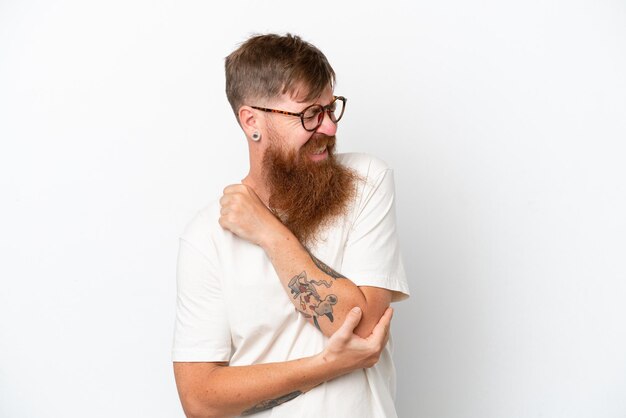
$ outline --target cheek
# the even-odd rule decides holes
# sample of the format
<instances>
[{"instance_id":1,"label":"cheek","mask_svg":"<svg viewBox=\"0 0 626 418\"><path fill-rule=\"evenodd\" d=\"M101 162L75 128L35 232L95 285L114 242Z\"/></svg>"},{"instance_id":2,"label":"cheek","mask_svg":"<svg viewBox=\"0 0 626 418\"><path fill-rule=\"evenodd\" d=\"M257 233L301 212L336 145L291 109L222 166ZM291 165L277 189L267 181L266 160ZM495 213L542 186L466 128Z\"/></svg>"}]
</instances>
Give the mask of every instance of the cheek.
<instances>
[{"instance_id":1,"label":"cheek","mask_svg":"<svg viewBox=\"0 0 626 418\"><path fill-rule=\"evenodd\" d=\"M303 152L306 148L306 146L309 142L310 138L311 140L312 135L307 133L306 135L300 135L297 140L297 144L298 150L299 152Z\"/></svg>"}]
</instances>

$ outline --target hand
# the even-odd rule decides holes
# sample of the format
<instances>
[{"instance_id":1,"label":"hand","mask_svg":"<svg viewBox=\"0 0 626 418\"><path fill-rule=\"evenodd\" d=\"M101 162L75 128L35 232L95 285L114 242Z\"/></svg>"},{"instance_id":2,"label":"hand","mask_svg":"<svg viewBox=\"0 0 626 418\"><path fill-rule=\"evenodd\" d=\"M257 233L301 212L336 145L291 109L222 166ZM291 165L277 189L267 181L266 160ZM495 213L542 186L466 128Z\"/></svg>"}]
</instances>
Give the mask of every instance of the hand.
<instances>
[{"instance_id":1,"label":"hand","mask_svg":"<svg viewBox=\"0 0 626 418\"><path fill-rule=\"evenodd\" d=\"M277 219L263 203L251 187L241 184L236 184L225 187L220 203L221 207L219 223L223 228L230 231L241 238L257 245L262 245L272 232L278 231L281 227L286 229L282 223Z\"/></svg>"},{"instance_id":2,"label":"hand","mask_svg":"<svg viewBox=\"0 0 626 418\"><path fill-rule=\"evenodd\" d=\"M380 355L386 344L389 338L390 321L393 315L393 309L389 306L377 324L372 331L371 335L366 338L362 338L352 332L361 320L362 313L359 308L353 308L348 314L342 325L330 338L326 347L320 355L325 362L333 363L344 372L349 372L358 369L371 367L378 362Z\"/></svg>"}]
</instances>

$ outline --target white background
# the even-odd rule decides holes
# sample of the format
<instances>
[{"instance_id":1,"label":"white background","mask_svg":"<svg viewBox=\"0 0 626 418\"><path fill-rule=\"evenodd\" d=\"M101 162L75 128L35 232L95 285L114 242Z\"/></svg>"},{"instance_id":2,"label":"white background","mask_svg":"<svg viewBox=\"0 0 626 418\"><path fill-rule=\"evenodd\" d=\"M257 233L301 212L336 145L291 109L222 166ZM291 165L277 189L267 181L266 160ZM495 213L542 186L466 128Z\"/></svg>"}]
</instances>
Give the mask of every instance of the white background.
<instances>
[{"instance_id":1,"label":"white background","mask_svg":"<svg viewBox=\"0 0 626 418\"><path fill-rule=\"evenodd\" d=\"M350 98L338 137L340 151L363 151L379 156L395 169L399 227L413 298L397 305L394 327L399 389L397 403L401 418L626 417L626 145L626 4L622 1L470 1L354 2L244 1L224 3L176 1L0 1L0 417L182 417L171 370L170 351L174 316L177 237L196 211L217 197L224 185L241 180L247 169L246 145L224 96L223 58L252 32L295 32L323 49L339 75L336 92Z\"/></svg>"}]
</instances>

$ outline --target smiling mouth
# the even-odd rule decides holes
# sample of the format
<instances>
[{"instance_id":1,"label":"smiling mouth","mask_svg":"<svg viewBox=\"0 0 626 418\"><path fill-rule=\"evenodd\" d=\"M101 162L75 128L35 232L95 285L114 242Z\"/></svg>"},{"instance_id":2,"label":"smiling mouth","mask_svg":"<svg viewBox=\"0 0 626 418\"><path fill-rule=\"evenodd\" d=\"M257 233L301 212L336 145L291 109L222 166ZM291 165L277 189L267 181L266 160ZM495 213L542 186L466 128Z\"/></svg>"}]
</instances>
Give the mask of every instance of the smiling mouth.
<instances>
[{"instance_id":1,"label":"smiling mouth","mask_svg":"<svg viewBox=\"0 0 626 418\"><path fill-rule=\"evenodd\" d=\"M325 135L314 135L310 140L302 151L307 155L314 161L321 161L326 159L333 151L335 143L335 136L330 137Z\"/></svg>"},{"instance_id":2,"label":"smiling mouth","mask_svg":"<svg viewBox=\"0 0 626 418\"><path fill-rule=\"evenodd\" d=\"M313 150L312 154L315 155L319 155L323 154L326 150L326 146L325 145L323 146L318 148L314 150Z\"/></svg>"}]
</instances>

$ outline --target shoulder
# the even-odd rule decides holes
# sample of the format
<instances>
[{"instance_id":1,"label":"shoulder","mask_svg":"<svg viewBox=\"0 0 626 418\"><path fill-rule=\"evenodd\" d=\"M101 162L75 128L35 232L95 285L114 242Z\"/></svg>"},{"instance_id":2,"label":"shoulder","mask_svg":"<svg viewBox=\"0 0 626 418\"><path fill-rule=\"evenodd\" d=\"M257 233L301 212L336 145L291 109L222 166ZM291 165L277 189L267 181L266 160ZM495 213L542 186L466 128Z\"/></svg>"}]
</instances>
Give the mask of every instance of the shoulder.
<instances>
[{"instance_id":1,"label":"shoulder","mask_svg":"<svg viewBox=\"0 0 626 418\"><path fill-rule=\"evenodd\" d=\"M343 153L336 156L339 163L356 171L363 179L368 180L376 179L377 178L390 169L386 162L374 156L363 153Z\"/></svg>"},{"instance_id":2,"label":"shoulder","mask_svg":"<svg viewBox=\"0 0 626 418\"><path fill-rule=\"evenodd\" d=\"M185 241L192 245L203 253L209 252L212 249L209 247L215 247L218 243L224 239L224 231L219 224L220 208L219 200L216 199L197 211L187 223L180 235L180 239Z\"/></svg>"},{"instance_id":3,"label":"shoulder","mask_svg":"<svg viewBox=\"0 0 626 418\"><path fill-rule=\"evenodd\" d=\"M376 194L381 195L393 195L395 189L393 171L388 164L379 158L363 153L346 153L336 155L339 163L353 170L358 174L357 191L357 200L361 203L367 202L371 196Z\"/></svg>"}]
</instances>

